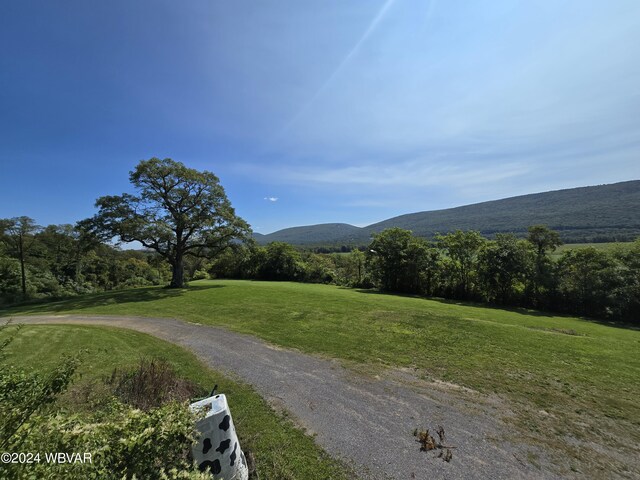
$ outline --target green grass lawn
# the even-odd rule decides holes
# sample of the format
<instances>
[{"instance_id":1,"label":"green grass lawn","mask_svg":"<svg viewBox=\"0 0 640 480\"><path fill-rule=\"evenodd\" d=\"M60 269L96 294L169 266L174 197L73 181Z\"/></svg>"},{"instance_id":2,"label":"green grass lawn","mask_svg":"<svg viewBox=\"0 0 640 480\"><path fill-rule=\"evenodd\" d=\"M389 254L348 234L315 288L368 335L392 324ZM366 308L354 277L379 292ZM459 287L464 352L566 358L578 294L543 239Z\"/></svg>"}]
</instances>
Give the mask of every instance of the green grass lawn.
<instances>
[{"instance_id":1,"label":"green grass lawn","mask_svg":"<svg viewBox=\"0 0 640 480\"><path fill-rule=\"evenodd\" d=\"M36 325L23 327L9 348L9 362L24 367L45 371L58 363L62 352L72 353L86 348L75 382L59 402L63 407L79 407L77 398L85 393L84 387L109 375L115 367L122 368L134 367L142 356L165 359L172 364L178 374L199 384L205 392L209 392L215 383L219 384L219 392L226 394L230 405L243 450L254 452L259 478L300 479L343 479L350 478L343 467L331 459L316 445L311 437L305 435L288 420L273 411L258 394L249 387L225 378L220 374L208 368L188 351L148 335L123 329L87 326Z\"/></svg>"},{"instance_id":2,"label":"green grass lawn","mask_svg":"<svg viewBox=\"0 0 640 480\"><path fill-rule=\"evenodd\" d=\"M221 325L233 330L252 334L278 345L346 360L370 367L413 367L424 378L449 381L487 393L496 393L510 401L518 412L518 426L533 434L568 435L580 439L593 439L595 434L611 445L640 445L640 332L570 317L555 316L533 311L499 309L417 298L387 295L323 285L223 280L193 282L190 288L181 290L149 288L112 292L5 310L0 315L34 314L47 312L64 313L121 314L178 318L204 324Z\"/></svg>"}]
</instances>

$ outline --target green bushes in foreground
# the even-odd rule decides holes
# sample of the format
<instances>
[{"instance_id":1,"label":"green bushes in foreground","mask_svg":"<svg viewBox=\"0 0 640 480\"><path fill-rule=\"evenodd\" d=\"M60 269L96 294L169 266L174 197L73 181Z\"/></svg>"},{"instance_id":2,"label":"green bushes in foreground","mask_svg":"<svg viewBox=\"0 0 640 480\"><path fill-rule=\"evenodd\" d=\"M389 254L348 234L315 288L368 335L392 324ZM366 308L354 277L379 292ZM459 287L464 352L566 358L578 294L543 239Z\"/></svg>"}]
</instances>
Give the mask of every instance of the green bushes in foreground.
<instances>
[{"instance_id":1,"label":"green bushes in foreground","mask_svg":"<svg viewBox=\"0 0 640 480\"><path fill-rule=\"evenodd\" d=\"M78 357L66 357L47 374L26 371L6 363L5 349L13 340L10 334L0 346L0 451L31 456L12 462L3 462L0 466L0 478L55 479L62 478L95 479L149 478L168 479L206 479L210 477L198 471L189 459L188 450L196 438L194 416L186 403L172 401L144 411L121 402L115 397L106 397L100 408L91 412L73 413L51 408L57 397L65 391L70 384L79 362ZM57 454L70 455L73 461L55 461L49 456ZM163 376L168 377L165 368Z\"/></svg>"},{"instance_id":2,"label":"green bushes in foreground","mask_svg":"<svg viewBox=\"0 0 640 480\"><path fill-rule=\"evenodd\" d=\"M92 465L33 466L20 471L14 464L10 474L0 466L0 478L72 478L124 478L121 469L124 452L133 461L143 453L156 457L137 478L198 478L188 459L186 471L180 468L190 441L179 440L190 426L182 423L182 404L172 404L189 398L205 396L215 383L227 395L243 450L255 467L256 478L320 480L353 478L339 461L332 459L286 417L276 412L249 386L229 379L202 363L189 351L148 335L129 330L94 326L66 325L26 325L18 330L14 327L0 329L0 346L13 336L13 342L2 350L8 355L0 361L0 377L10 369L42 384L60 361L61 352L82 352L70 385L41 407L29 418L26 442L16 452L38 447L39 452L92 452ZM173 434L172 452L157 452L151 441L167 444L164 438ZM143 471L143 464L136 465L128 464L132 471ZM7 410L0 410L0 425L5 420ZM103 473L105 461L114 474ZM15 392L13 397L20 399L29 396ZM9 395L9 389L1 386L0 393ZM153 288L162 293L172 293L176 291ZM86 437L91 434L100 436L95 441ZM164 474L155 467L159 464L165 468ZM120 295L125 290L102 295ZM0 409L9 404L1 400ZM150 394L157 401L149 403Z\"/></svg>"},{"instance_id":3,"label":"green bushes in foreground","mask_svg":"<svg viewBox=\"0 0 640 480\"><path fill-rule=\"evenodd\" d=\"M210 479L211 477L198 471L187 459L187 450L195 438L193 417L186 405L173 402L149 411L138 410L114 400L108 407L91 415L35 413L22 428L23 440L20 447L21 452L42 452L39 461L29 464L4 464L6 478L71 479L117 479L128 478L151 479ZM78 460L68 463L54 463L46 460L45 455L52 452L63 452L70 455L79 455Z\"/></svg>"}]
</instances>

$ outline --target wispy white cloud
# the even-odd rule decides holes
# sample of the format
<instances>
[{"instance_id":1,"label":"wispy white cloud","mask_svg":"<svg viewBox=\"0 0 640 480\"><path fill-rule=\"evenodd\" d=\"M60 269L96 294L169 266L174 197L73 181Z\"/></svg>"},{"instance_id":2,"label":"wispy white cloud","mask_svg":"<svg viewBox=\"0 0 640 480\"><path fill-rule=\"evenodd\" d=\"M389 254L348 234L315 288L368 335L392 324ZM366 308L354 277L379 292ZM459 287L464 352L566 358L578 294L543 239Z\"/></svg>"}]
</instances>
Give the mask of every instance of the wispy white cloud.
<instances>
[{"instance_id":1,"label":"wispy white cloud","mask_svg":"<svg viewBox=\"0 0 640 480\"><path fill-rule=\"evenodd\" d=\"M401 188L446 185L459 188L491 182L498 182L527 174L531 169L525 164L514 162L508 164L480 165L471 167L449 164L443 162L435 163L414 160L384 165L371 165L349 166L340 168L302 167L295 169L287 169L283 174L281 181L299 185L321 184L340 185L362 185L369 186L373 189L381 187L394 187Z\"/></svg>"},{"instance_id":2,"label":"wispy white cloud","mask_svg":"<svg viewBox=\"0 0 640 480\"><path fill-rule=\"evenodd\" d=\"M326 163L346 151L363 155L372 153L386 154L390 163L412 151L479 138L488 143L526 141L533 150L544 145L551 147L560 138L587 145L594 142L594 132L600 135L623 130L638 132L635 112L640 108L640 98L629 94L637 91L640 69L628 47L637 36L640 9L631 2L623 2L614 8L601 4L590 4L578 14L569 6L559 9L554 6L506 6L499 2L491 7L469 5L465 8L430 5L427 15L430 24L421 16L416 16L413 2L398 2L391 10L387 1L380 12L385 14L383 23L377 15L371 26L376 27L376 35L366 34L336 71L344 74L329 76L330 89L321 87L322 101L316 101L318 93L288 127L289 133L280 140L280 151L300 159L314 155ZM548 25L548 19L557 17L557 23Z\"/></svg>"},{"instance_id":3,"label":"wispy white cloud","mask_svg":"<svg viewBox=\"0 0 640 480\"><path fill-rule=\"evenodd\" d=\"M293 127L300 118L307 113L355 56L363 45L375 30L379 23L380 23L395 0L386 0L380 9L372 20L363 34L338 65L321 86L290 120L286 124L278 136L284 135L292 127Z\"/></svg>"},{"instance_id":4,"label":"wispy white cloud","mask_svg":"<svg viewBox=\"0 0 640 480\"><path fill-rule=\"evenodd\" d=\"M272 48L288 53L270 58L268 66L282 59L293 60L280 70L284 74L263 88L258 85L250 91L265 98L245 102L260 119L268 104L271 115L264 115L272 132L262 138L259 147L229 168L235 175L286 191L288 208L309 211L320 207L323 213L358 211L357 215L387 215L390 208L403 212L446 207L521 194L640 178L640 125L636 120L640 105L640 65L631 46L640 42L640 4L635 0L608 2L569 0L563 4L502 2L457 4L419 0L379 0L345 13L345 3L331 3L341 13L325 24L334 26L329 35L312 29L300 37L310 42L295 55L281 44ZM337 19L350 17L353 21L341 24ZM262 79L261 75L246 75L247 79ZM280 38L275 31L268 42Z\"/></svg>"},{"instance_id":5,"label":"wispy white cloud","mask_svg":"<svg viewBox=\"0 0 640 480\"><path fill-rule=\"evenodd\" d=\"M273 202L277 202L279 198L271 196L272 197L264 197L265 202L266 201Z\"/></svg>"}]
</instances>

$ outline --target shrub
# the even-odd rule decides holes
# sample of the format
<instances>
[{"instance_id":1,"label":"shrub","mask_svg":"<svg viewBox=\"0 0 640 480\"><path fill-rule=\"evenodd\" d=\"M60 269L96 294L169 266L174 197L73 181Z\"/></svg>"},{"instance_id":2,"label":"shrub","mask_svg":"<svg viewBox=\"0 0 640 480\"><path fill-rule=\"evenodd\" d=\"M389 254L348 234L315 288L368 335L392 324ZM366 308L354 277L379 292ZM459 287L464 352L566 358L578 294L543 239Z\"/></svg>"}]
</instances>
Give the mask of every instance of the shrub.
<instances>
[{"instance_id":1,"label":"shrub","mask_svg":"<svg viewBox=\"0 0 640 480\"><path fill-rule=\"evenodd\" d=\"M196 270L191 278L191 280L206 280L210 279L209 273L205 270Z\"/></svg>"},{"instance_id":2,"label":"shrub","mask_svg":"<svg viewBox=\"0 0 640 480\"><path fill-rule=\"evenodd\" d=\"M196 440L195 419L187 404L174 401L158 406L145 405L146 411L124 404L115 397L108 398L101 408L87 414L72 414L61 409L48 408L69 385L78 364L78 356L64 358L48 375L20 370L8 364L5 351L15 335L15 331L0 342L0 449L4 452L41 452L40 462L22 465L9 463L0 464L0 478L53 480L58 478L119 480L125 478L154 479L211 479L210 475L197 471L189 453L190 445ZM137 403L144 394L156 395L154 403L191 394L189 383L178 379L166 363L152 360L144 360L134 372L112 375L118 391L129 403ZM91 454L91 461L59 464L45 461L45 452ZM0 333L8 334L6 324L0 327Z\"/></svg>"},{"instance_id":3,"label":"shrub","mask_svg":"<svg viewBox=\"0 0 640 480\"><path fill-rule=\"evenodd\" d=\"M91 453L91 462L58 464L44 462L27 465L8 465L10 473L6 477L19 478L55 479L59 478L120 480L124 478L155 479L212 479L196 470L189 456L189 446L195 441L194 418L186 405L173 402L146 412L123 404L114 399L108 407L89 416L54 414L35 415L30 421L28 440L21 446L21 451L44 452Z\"/></svg>"},{"instance_id":4,"label":"shrub","mask_svg":"<svg viewBox=\"0 0 640 480\"><path fill-rule=\"evenodd\" d=\"M156 359L141 358L137 367L129 371L113 370L111 377L107 379L106 383L113 387L113 392L122 402L143 410L148 410L154 407L158 407L168 402L188 400L198 394L200 389L196 384L177 375L169 363L164 360Z\"/></svg>"}]
</instances>

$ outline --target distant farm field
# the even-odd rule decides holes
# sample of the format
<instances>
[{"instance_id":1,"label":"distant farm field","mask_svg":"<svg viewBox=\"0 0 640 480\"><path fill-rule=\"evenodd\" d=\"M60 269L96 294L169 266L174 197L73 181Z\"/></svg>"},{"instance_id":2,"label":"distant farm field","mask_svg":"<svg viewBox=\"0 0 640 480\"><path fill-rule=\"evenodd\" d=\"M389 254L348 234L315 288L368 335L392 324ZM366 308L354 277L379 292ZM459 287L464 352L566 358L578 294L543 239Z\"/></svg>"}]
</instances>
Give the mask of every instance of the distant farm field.
<instances>
[{"instance_id":1,"label":"distant farm field","mask_svg":"<svg viewBox=\"0 0 640 480\"><path fill-rule=\"evenodd\" d=\"M575 439L566 443L567 454L580 458L594 454L579 442L593 442L595 436L626 455L637 455L640 437L640 331L533 311L500 309L435 300L388 295L324 285L223 280L193 282L189 288L181 290L146 288L112 292L0 311L5 316L46 312L173 317L199 323L224 326L232 330L252 334L278 345L345 360L347 364L366 371L392 367L410 367L419 377L456 383L489 394L496 394L510 401L518 412L516 427L536 437L544 436Z\"/></svg>"},{"instance_id":2,"label":"distant farm field","mask_svg":"<svg viewBox=\"0 0 640 480\"><path fill-rule=\"evenodd\" d=\"M550 254L552 258L557 259L565 252L567 251L591 247L597 250L605 252L625 251L632 247L633 242L605 242L601 243L582 243L564 244L558 247L555 251Z\"/></svg>"}]
</instances>

